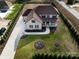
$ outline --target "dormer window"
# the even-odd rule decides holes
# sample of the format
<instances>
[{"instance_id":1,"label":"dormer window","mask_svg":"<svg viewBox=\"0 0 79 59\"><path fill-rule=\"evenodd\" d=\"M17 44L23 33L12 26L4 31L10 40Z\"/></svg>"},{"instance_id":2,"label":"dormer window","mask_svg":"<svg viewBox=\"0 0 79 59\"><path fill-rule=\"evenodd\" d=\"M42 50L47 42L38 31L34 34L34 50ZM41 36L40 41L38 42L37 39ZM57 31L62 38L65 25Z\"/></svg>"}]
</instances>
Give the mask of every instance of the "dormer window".
<instances>
[{"instance_id":1,"label":"dormer window","mask_svg":"<svg viewBox=\"0 0 79 59\"><path fill-rule=\"evenodd\" d=\"M41 13L39 16L42 17Z\"/></svg>"},{"instance_id":2,"label":"dormer window","mask_svg":"<svg viewBox=\"0 0 79 59\"><path fill-rule=\"evenodd\" d=\"M35 20L32 20L32 23L35 23Z\"/></svg>"}]
</instances>

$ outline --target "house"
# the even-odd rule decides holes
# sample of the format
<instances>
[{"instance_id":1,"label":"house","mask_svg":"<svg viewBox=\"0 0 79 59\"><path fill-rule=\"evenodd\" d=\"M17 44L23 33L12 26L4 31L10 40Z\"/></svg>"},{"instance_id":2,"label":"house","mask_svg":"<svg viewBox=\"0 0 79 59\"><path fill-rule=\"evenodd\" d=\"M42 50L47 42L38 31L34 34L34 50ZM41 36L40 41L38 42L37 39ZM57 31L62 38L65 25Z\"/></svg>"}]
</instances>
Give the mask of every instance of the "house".
<instances>
[{"instance_id":1,"label":"house","mask_svg":"<svg viewBox=\"0 0 79 59\"><path fill-rule=\"evenodd\" d=\"M48 28L52 28L57 27L57 25L58 13L56 9L56 8L50 5L41 5L43 6L38 6L35 8L31 9L27 9L22 16L23 16L23 20L26 26L26 31L29 31L27 30L32 31L38 31L39 30L40 31L46 28L47 27Z\"/></svg>"},{"instance_id":2,"label":"house","mask_svg":"<svg viewBox=\"0 0 79 59\"><path fill-rule=\"evenodd\" d=\"M0 0L0 12L6 12L9 8L9 7L5 1L6 0Z\"/></svg>"}]
</instances>

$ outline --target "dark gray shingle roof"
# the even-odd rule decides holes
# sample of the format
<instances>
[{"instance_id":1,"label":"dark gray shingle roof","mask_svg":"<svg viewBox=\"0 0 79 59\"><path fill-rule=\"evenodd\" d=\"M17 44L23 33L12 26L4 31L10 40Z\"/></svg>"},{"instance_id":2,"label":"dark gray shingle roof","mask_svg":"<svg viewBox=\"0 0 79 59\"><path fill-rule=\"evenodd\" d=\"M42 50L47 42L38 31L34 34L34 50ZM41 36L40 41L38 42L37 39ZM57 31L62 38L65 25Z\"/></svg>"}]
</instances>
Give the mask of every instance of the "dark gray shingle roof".
<instances>
[{"instance_id":1,"label":"dark gray shingle roof","mask_svg":"<svg viewBox=\"0 0 79 59\"><path fill-rule=\"evenodd\" d=\"M46 6L46 5L42 6L39 6L35 8L35 12L38 14L58 14L58 13L53 6L49 5Z\"/></svg>"}]
</instances>

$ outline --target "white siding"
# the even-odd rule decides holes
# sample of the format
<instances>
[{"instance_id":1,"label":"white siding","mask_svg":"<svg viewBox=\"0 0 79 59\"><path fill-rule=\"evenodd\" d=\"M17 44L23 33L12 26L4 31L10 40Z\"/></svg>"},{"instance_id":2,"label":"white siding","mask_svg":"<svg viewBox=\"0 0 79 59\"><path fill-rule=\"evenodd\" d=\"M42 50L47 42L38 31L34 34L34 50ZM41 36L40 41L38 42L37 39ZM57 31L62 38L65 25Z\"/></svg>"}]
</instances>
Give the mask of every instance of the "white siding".
<instances>
[{"instance_id":1,"label":"white siding","mask_svg":"<svg viewBox=\"0 0 79 59\"><path fill-rule=\"evenodd\" d=\"M42 24L37 20L35 20L34 18L32 19L26 23L26 30L41 30L42 28ZM35 28L36 25L40 26L38 27L40 28ZM30 25L33 25L33 28L30 28ZM34 22L36 23L32 23L32 20L36 21Z\"/></svg>"}]
</instances>

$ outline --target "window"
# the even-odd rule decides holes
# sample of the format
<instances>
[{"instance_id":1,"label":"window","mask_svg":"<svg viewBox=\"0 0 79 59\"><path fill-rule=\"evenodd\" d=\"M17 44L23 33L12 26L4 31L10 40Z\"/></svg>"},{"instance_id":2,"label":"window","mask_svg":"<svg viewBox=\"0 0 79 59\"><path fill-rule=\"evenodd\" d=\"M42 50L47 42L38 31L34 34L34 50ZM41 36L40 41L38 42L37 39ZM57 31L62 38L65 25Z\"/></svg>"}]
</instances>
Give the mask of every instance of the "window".
<instances>
[{"instance_id":1,"label":"window","mask_svg":"<svg viewBox=\"0 0 79 59\"><path fill-rule=\"evenodd\" d=\"M39 25L35 25L35 28L39 28Z\"/></svg>"},{"instance_id":2,"label":"window","mask_svg":"<svg viewBox=\"0 0 79 59\"><path fill-rule=\"evenodd\" d=\"M45 15L45 18L48 18L48 15Z\"/></svg>"},{"instance_id":3,"label":"window","mask_svg":"<svg viewBox=\"0 0 79 59\"><path fill-rule=\"evenodd\" d=\"M43 18L45 18L44 14L42 17Z\"/></svg>"},{"instance_id":4,"label":"window","mask_svg":"<svg viewBox=\"0 0 79 59\"><path fill-rule=\"evenodd\" d=\"M44 27L46 25L44 21L42 24Z\"/></svg>"},{"instance_id":5,"label":"window","mask_svg":"<svg viewBox=\"0 0 79 59\"><path fill-rule=\"evenodd\" d=\"M49 24L49 22L46 23Z\"/></svg>"},{"instance_id":6,"label":"window","mask_svg":"<svg viewBox=\"0 0 79 59\"><path fill-rule=\"evenodd\" d=\"M56 19L56 16L53 16L54 19Z\"/></svg>"},{"instance_id":7,"label":"window","mask_svg":"<svg viewBox=\"0 0 79 59\"><path fill-rule=\"evenodd\" d=\"M32 20L32 23L35 23L35 20Z\"/></svg>"},{"instance_id":8,"label":"window","mask_svg":"<svg viewBox=\"0 0 79 59\"><path fill-rule=\"evenodd\" d=\"M51 25L54 25L56 23L51 23Z\"/></svg>"},{"instance_id":9,"label":"window","mask_svg":"<svg viewBox=\"0 0 79 59\"><path fill-rule=\"evenodd\" d=\"M53 15L49 15L49 18L52 18Z\"/></svg>"},{"instance_id":10,"label":"window","mask_svg":"<svg viewBox=\"0 0 79 59\"><path fill-rule=\"evenodd\" d=\"M45 22L43 22L43 25L45 25Z\"/></svg>"},{"instance_id":11,"label":"window","mask_svg":"<svg viewBox=\"0 0 79 59\"><path fill-rule=\"evenodd\" d=\"M30 28L33 28L33 25L29 25Z\"/></svg>"}]
</instances>

